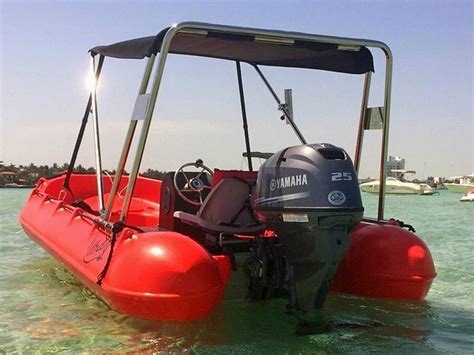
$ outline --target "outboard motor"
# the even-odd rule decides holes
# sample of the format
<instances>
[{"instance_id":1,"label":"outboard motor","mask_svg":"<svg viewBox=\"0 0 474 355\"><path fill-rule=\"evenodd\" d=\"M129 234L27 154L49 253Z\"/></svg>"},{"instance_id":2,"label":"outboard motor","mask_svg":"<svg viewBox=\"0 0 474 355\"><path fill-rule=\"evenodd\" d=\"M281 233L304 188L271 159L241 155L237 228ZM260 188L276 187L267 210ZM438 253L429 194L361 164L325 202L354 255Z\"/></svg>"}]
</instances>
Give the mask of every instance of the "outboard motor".
<instances>
[{"instance_id":1,"label":"outboard motor","mask_svg":"<svg viewBox=\"0 0 474 355\"><path fill-rule=\"evenodd\" d=\"M284 257L288 260L290 276L290 302L292 306L304 311L322 307L339 264L342 260L349 244L352 229L362 219L363 209L357 176L352 162L345 150L329 144L306 144L287 148L274 154L260 167L257 183L257 194L254 204L255 211L268 227L276 232L282 245Z\"/></svg>"}]
</instances>

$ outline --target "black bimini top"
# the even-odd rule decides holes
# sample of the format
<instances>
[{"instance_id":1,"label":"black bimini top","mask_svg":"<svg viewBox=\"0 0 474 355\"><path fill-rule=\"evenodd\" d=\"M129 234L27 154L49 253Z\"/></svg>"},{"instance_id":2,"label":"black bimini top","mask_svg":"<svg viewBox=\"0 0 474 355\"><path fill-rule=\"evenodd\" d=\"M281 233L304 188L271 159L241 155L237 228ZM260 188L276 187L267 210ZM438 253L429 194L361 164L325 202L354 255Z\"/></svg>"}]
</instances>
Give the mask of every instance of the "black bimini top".
<instances>
[{"instance_id":1,"label":"black bimini top","mask_svg":"<svg viewBox=\"0 0 474 355\"><path fill-rule=\"evenodd\" d=\"M278 41L271 38L257 35L262 30L254 29L256 34L252 34L252 29L246 29L249 33L232 33L232 31L221 31L213 29L206 29L199 32L177 32L171 41L169 53L199 56L245 62L256 65L317 69L344 73L361 74L374 70L372 54L365 46L345 46L333 43L321 42L300 38L309 35L285 32L278 32L288 34L285 40ZM140 59L159 53L164 38L167 32L172 27L167 27L155 36L146 37L120 42L106 46L98 46L90 50L92 55L98 54L109 57L128 59ZM292 34L296 36L291 40Z\"/></svg>"}]
</instances>

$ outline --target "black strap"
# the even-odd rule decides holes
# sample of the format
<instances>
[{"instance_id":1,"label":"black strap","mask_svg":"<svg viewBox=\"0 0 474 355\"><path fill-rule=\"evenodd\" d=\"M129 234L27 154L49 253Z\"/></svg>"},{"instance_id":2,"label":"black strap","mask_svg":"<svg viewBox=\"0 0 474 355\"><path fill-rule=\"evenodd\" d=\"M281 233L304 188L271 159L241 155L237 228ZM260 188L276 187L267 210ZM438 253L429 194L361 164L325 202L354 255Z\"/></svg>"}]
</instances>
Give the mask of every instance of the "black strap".
<instances>
[{"instance_id":1,"label":"black strap","mask_svg":"<svg viewBox=\"0 0 474 355\"><path fill-rule=\"evenodd\" d=\"M252 187L256 184L256 180L248 180L238 177L232 177L230 178L235 179L245 183L248 187L249 189L248 196L249 196L242 207L237 213L230 221L229 225L234 225L234 224L237 219L245 209L248 209L251 214L253 215L253 210L250 203L250 198L252 191ZM259 223L257 224L253 224L256 225L261 224Z\"/></svg>"},{"instance_id":2,"label":"black strap","mask_svg":"<svg viewBox=\"0 0 474 355\"><path fill-rule=\"evenodd\" d=\"M64 188L69 191L74 199L74 196L69 184L70 180L76 161L78 154L80 148L90 112L92 104L92 92L89 96L88 100L82 121L80 129L78 134L73 152L68 168L65 179L63 185ZM104 56L100 55L98 64L96 72L96 80L99 78L102 67L104 60Z\"/></svg>"},{"instance_id":3,"label":"black strap","mask_svg":"<svg viewBox=\"0 0 474 355\"><path fill-rule=\"evenodd\" d=\"M92 207L82 200L77 200L73 202L72 201L71 206L80 208L86 212L96 216L100 216L100 213L92 208Z\"/></svg>"},{"instance_id":4,"label":"black strap","mask_svg":"<svg viewBox=\"0 0 474 355\"><path fill-rule=\"evenodd\" d=\"M113 253L117 238L120 233L125 228L127 228L135 230L140 233L141 233L145 232L143 230L137 227L131 226L121 222L116 222L118 223L113 224L112 231L111 242L108 257L103 269L99 275L98 276L97 281L96 283L100 286L102 283L107 273L113 254Z\"/></svg>"},{"instance_id":5,"label":"black strap","mask_svg":"<svg viewBox=\"0 0 474 355\"><path fill-rule=\"evenodd\" d=\"M247 209L253 216L253 210L250 204L250 200L251 199L247 198L244 204L234 217L231 219L230 224L233 225L237 219L242 213L242 212ZM255 225L257 225L256 223Z\"/></svg>"},{"instance_id":6,"label":"black strap","mask_svg":"<svg viewBox=\"0 0 474 355\"><path fill-rule=\"evenodd\" d=\"M105 264L103 269L99 275L98 276L97 281L96 283L100 286L102 283L106 275L112 258L113 252L117 238L120 233L123 229L124 225L119 222L119 223L114 224L112 231L111 242L108 256Z\"/></svg>"}]
</instances>

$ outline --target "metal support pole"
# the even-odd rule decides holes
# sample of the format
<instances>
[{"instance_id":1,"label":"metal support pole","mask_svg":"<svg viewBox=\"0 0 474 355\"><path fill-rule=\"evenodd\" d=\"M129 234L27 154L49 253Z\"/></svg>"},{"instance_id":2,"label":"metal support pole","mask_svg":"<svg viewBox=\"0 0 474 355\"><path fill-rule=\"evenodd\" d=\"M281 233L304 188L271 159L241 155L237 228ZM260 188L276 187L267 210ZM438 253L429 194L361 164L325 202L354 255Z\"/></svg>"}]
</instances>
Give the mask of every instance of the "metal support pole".
<instances>
[{"instance_id":1,"label":"metal support pole","mask_svg":"<svg viewBox=\"0 0 474 355\"><path fill-rule=\"evenodd\" d=\"M177 32L182 31L190 32L200 34L204 31L211 31L258 36L278 37L278 39L304 40L316 42L358 47L363 46L379 48L385 52L387 62L386 66L384 131L383 135L382 150L381 178L382 182L381 186L382 192L379 197L379 219L383 218L384 197L385 185L385 166L388 144L388 137L390 106L391 83L392 75L392 58L390 50L383 42L368 40L316 35L311 35L291 32L260 30L242 28L229 26L215 25L193 22L182 22L171 27L167 32L163 38L161 46L159 59L152 89L148 108L146 114L135 157L124 202L121 213L120 221L124 221L126 217L135 185L154 109L168 52L170 47L171 40ZM284 115L289 119L289 114L278 98L275 94L259 69L255 65L255 68L262 78L279 104L279 109L283 111ZM307 142L290 117L289 122L303 144Z\"/></svg>"},{"instance_id":2,"label":"metal support pole","mask_svg":"<svg viewBox=\"0 0 474 355\"><path fill-rule=\"evenodd\" d=\"M125 222L128 211L135 186L147 138L154 110L160 86L171 41L177 31L177 27L173 26L168 30L163 39L160 51L159 58L151 92L149 104L146 113L142 129L140 136L134 161L130 175L129 182L121 212L120 219L121 222Z\"/></svg>"},{"instance_id":3,"label":"metal support pole","mask_svg":"<svg viewBox=\"0 0 474 355\"><path fill-rule=\"evenodd\" d=\"M96 73L96 69L95 56L91 56L91 74L93 75L94 79L91 90L92 106L93 125L94 137L95 153L96 169L97 191L99 200L99 209L100 213L104 213L104 197L102 175L102 165L101 156L100 139L98 117L97 102L97 98L96 94L98 77Z\"/></svg>"},{"instance_id":4,"label":"metal support pole","mask_svg":"<svg viewBox=\"0 0 474 355\"><path fill-rule=\"evenodd\" d=\"M363 93L360 112L360 116L356 146L354 161L354 164L356 172L359 173L360 163L362 151L363 142L364 134L364 129L367 111L368 105L368 101L370 89L371 78L372 72L367 72L365 75Z\"/></svg>"},{"instance_id":5,"label":"metal support pole","mask_svg":"<svg viewBox=\"0 0 474 355\"><path fill-rule=\"evenodd\" d=\"M238 79L239 91L241 107L244 134L246 147L247 156L249 171L253 171L250 144L248 128L246 110L244 93L242 80L241 69L240 61L236 61L237 75Z\"/></svg>"},{"instance_id":6,"label":"metal support pole","mask_svg":"<svg viewBox=\"0 0 474 355\"><path fill-rule=\"evenodd\" d=\"M281 101L275 92L266 78L256 64L254 67L257 72L275 99L279 106L279 109L283 112L291 126L294 131L300 140L302 144L306 144L307 142L302 134L294 122L290 114L285 107L286 106L281 104Z\"/></svg>"},{"instance_id":7,"label":"metal support pole","mask_svg":"<svg viewBox=\"0 0 474 355\"><path fill-rule=\"evenodd\" d=\"M70 179L71 178L76 161L83 138L90 113L92 104L92 95L90 92L89 95L84 114L82 120L81 124L71 158L63 185L63 187L71 193L74 199L73 193L69 185ZM97 81L100 76L105 56L100 55L98 64L97 66L96 74Z\"/></svg>"},{"instance_id":8,"label":"metal support pole","mask_svg":"<svg viewBox=\"0 0 474 355\"><path fill-rule=\"evenodd\" d=\"M382 220L384 217L384 208L386 184L386 168L388 152L389 132L390 115L391 97L392 74L393 62L392 54L388 47L386 48L381 48L385 51L386 59L385 85L384 92L384 113L383 128L382 143L380 167L380 185L378 209L378 220Z\"/></svg>"},{"instance_id":9,"label":"metal support pole","mask_svg":"<svg viewBox=\"0 0 474 355\"><path fill-rule=\"evenodd\" d=\"M129 126L123 147L114 179L106 206L106 210L104 215L104 219L108 221L110 217L112 209L116 196L123 174L134 135L137 124L137 120L131 120ZM147 62L141 84L139 90L138 94L140 95L146 93L147 85L148 87L149 80L156 56L155 55L151 55Z\"/></svg>"}]
</instances>

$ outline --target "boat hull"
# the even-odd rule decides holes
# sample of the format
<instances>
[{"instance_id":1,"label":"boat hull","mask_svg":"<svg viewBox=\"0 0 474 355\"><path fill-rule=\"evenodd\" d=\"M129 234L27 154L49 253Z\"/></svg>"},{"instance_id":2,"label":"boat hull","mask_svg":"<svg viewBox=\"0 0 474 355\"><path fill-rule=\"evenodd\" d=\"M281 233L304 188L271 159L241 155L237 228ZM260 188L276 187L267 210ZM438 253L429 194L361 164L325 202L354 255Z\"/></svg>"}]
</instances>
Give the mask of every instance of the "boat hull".
<instances>
[{"instance_id":1,"label":"boat hull","mask_svg":"<svg viewBox=\"0 0 474 355\"><path fill-rule=\"evenodd\" d=\"M81 210L36 189L31 194L20 216L20 222L27 235L50 253L101 299L113 309L125 314L144 318L182 321L202 318L209 314L222 299L230 272L230 263L226 256L212 256L200 245L188 237L178 233L166 231L139 232L126 227L118 235L108 271L101 285L97 284L99 274L103 271L110 250L111 236L92 221L91 216Z\"/></svg>"},{"instance_id":2,"label":"boat hull","mask_svg":"<svg viewBox=\"0 0 474 355\"><path fill-rule=\"evenodd\" d=\"M471 189L465 194L461 197L460 201L463 202L474 202L474 189Z\"/></svg>"},{"instance_id":3,"label":"boat hull","mask_svg":"<svg viewBox=\"0 0 474 355\"><path fill-rule=\"evenodd\" d=\"M103 271L111 249L112 236L93 221L95 216L72 204L73 197L62 191L63 177L40 181L37 187L33 189L19 217L22 226L28 236L39 244L111 308L121 313L142 318L165 320L186 321L202 318L210 314L223 298L231 273L231 261L227 255L212 255L200 244L184 234L157 229L159 219L158 198L162 182L139 177L126 225L142 226L141 230L128 226L116 234L116 241L109 267L102 284L98 284L98 277ZM429 250L417 236L395 225L383 226L376 222L363 221L357 225L351 239L348 251L335 277L332 291L379 298L419 300L425 297L436 274ZM92 209L97 201L93 175L73 175L71 185L76 194L73 198L88 201ZM248 292L248 279L232 272L244 291ZM112 218L116 219L120 210L120 199L112 211ZM105 191L110 190L110 183L104 181ZM128 182L125 177L120 186L124 187ZM414 258L406 259L407 253ZM375 275L374 271L384 271Z\"/></svg>"},{"instance_id":4,"label":"boat hull","mask_svg":"<svg viewBox=\"0 0 474 355\"><path fill-rule=\"evenodd\" d=\"M385 194L410 195L429 195L434 193L434 190L426 184L418 184L406 182L403 182L389 178L386 182L386 187ZM361 191L371 193L379 194L380 185L379 181L374 181L370 182L364 183L360 185Z\"/></svg>"},{"instance_id":5,"label":"boat hull","mask_svg":"<svg viewBox=\"0 0 474 355\"><path fill-rule=\"evenodd\" d=\"M358 225L353 233L348 252L339 268L338 273L332 287L333 291L374 298L381 298L418 301L423 300L426 296L436 275L433 259L427 246L417 235L399 226L394 220L386 224L366 222L362 222Z\"/></svg>"},{"instance_id":6,"label":"boat hull","mask_svg":"<svg viewBox=\"0 0 474 355\"><path fill-rule=\"evenodd\" d=\"M422 194L424 193L420 190L416 190L416 189L397 186L395 186L387 184L386 187L386 194L410 195ZM370 185L360 186L361 191L365 192L378 194L379 192L379 184L373 184L375 185Z\"/></svg>"}]
</instances>

